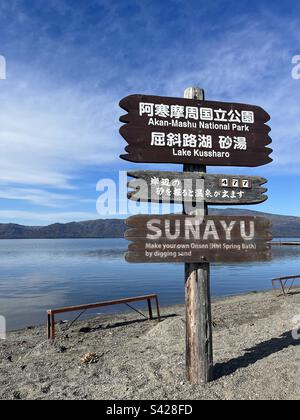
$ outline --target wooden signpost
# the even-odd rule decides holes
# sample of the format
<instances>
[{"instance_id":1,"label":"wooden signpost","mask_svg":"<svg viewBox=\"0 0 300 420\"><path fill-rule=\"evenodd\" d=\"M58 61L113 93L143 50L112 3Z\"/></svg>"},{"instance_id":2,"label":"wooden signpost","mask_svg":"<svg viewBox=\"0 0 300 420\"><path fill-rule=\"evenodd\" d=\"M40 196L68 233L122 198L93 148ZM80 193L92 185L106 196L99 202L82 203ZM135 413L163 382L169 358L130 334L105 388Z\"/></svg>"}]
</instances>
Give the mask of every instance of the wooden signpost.
<instances>
[{"instance_id":1,"label":"wooden signpost","mask_svg":"<svg viewBox=\"0 0 300 420\"><path fill-rule=\"evenodd\" d=\"M270 223L266 218L256 217L206 216L202 218L184 215L145 216L141 215L129 218L126 222L130 229L125 233L125 238L133 242L130 246L125 258L129 262L147 262L152 263L187 262L192 263L201 262L228 262L265 261L271 258L270 245L267 241L272 239L270 228Z\"/></svg>"},{"instance_id":2,"label":"wooden signpost","mask_svg":"<svg viewBox=\"0 0 300 420\"><path fill-rule=\"evenodd\" d=\"M173 172L143 171L133 171L128 173L129 177L136 178L128 183L128 187L134 191L128 191L128 198L134 201L164 203L168 202L181 204L185 202L201 202L205 201L207 204L222 205L253 204L257 204L266 201L268 197L264 193L268 190L261 186L267 182L265 178L250 176L241 176L215 175L198 172L187 172L183 173Z\"/></svg>"},{"instance_id":3,"label":"wooden signpost","mask_svg":"<svg viewBox=\"0 0 300 420\"><path fill-rule=\"evenodd\" d=\"M187 88L184 98L174 98L139 95L131 95L121 100L120 105L128 113L119 119L124 124L119 131L128 144L121 158L132 162L149 163L184 163L183 172L131 171L130 175L128 198L136 201L181 203L185 205L182 215L151 216L145 215L131 217L126 222L129 228L124 237L131 242L125 257L128 262L158 263L167 262L185 262L186 344L186 371L188 380L195 384L206 383L213 379L213 356L210 285L210 262L223 262L267 261L271 258L270 243L271 239L270 222L263 217L208 216L208 204L256 204L267 200L265 184L267 180L260 177L237 175L214 175L206 173L206 165L223 166L259 166L271 162L270 154L273 150L267 147L271 142L269 135L270 129L266 124L271 118L262 108L250 105L208 101L204 101L204 91L199 88Z\"/></svg>"},{"instance_id":4,"label":"wooden signpost","mask_svg":"<svg viewBox=\"0 0 300 420\"><path fill-rule=\"evenodd\" d=\"M270 157L271 149L267 147L271 142L269 135L270 128L265 123L271 118L264 110L256 106L241 104L203 101L192 99L171 98L155 96L132 95L120 101L120 106L129 113L119 119L126 124L120 128L120 133L129 144L124 150L128 153L120 156L124 159L134 162L155 163L180 163L229 166L247 166L252 167L264 165L272 161Z\"/></svg>"}]
</instances>

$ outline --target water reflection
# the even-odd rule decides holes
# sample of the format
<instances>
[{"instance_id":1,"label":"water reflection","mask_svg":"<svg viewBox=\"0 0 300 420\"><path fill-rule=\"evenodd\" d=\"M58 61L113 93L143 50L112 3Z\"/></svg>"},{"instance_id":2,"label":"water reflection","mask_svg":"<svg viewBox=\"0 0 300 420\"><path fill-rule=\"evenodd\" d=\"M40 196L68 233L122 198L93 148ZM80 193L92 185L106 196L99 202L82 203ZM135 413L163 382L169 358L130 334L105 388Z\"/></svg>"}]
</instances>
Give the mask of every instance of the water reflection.
<instances>
[{"instance_id":1,"label":"water reflection","mask_svg":"<svg viewBox=\"0 0 300 420\"><path fill-rule=\"evenodd\" d=\"M123 256L128 243L121 239L87 239L83 240L0 240L1 265L0 270L0 315L6 315L9 329L13 329L45 322L45 312L48 308L98 301L148 293L158 293L162 304L180 303L184 301L183 264L129 264L124 261ZM238 293L270 289L272 277L296 274L300 273L300 246L273 246L273 261L265 263L215 264L212 268L212 291L214 296L230 295Z\"/></svg>"}]
</instances>

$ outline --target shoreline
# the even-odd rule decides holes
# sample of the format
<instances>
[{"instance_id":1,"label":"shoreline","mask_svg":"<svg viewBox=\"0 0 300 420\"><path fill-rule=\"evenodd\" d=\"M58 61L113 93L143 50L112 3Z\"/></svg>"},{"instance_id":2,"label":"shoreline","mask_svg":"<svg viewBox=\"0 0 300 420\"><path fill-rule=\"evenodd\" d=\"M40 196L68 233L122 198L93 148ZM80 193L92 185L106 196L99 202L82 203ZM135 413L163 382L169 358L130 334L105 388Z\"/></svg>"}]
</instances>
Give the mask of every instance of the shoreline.
<instances>
[{"instance_id":1,"label":"shoreline","mask_svg":"<svg viewBox=\"0 0 300 420\"><path fill-rule=\"evenodd\" d=\"M263 290L255 290L247 292L228 295L216 296L211 297L211 303L220 302L234 298L239 298L246 297L250 295L262 294L267 294L273 292L275 297L275 291L272 289L267 289ZM98 318L104 317L109 318L113 318L124 315L124 316L132 314L134 311L126 310L113 311L109 311L98 314L89 313L90 315L86 314L86 317L80 317L78 322L85 322ZM7 334L14 333L21 333L22 331L31 330L39 328L46 328L46 310L45 312L45 323L28 324L28 325L18 328L14 328L10 330L7 330ZM168 310L172 308L184 308L186 303L182 303L166 304L164 305L160 304L160 310ZM62 323L64 324L71 323L72 319L68 320L66 316ZM145 308L138 308L143 312L147 313L146 305ZM76 318L76 311L72 312L74 316L70 318ZM295 290L300 289L300 286L294 286ZM54 308L48 308L51 309L56 309ZM280 292L280 289L277 290ZM159 299L159 293L158 296Z\"/></svg>"},{"instance_id":2,"label":"shoreline","mask_svg":"<svg viewBox=\"0 0 300 420\"><path fill-rule=\"evenodd\" d=\"M185 380L185 326L184 305L161 306L162 322L143 320L135 313L121 313L96 316L90 319L79 321L73 325L67 324L57 325L57 338L54 343L47 341L46 325L8 333L7 341L0 341L0 399L117 399L164 399L210 399L215 400L254 399L300 399L300 340L293 340L292 330L295 326L293 318L300 313L300 294L298 289L287 298L277 298L273 291L250 293L217 299L212 301L213 323L215 380L205 386L193 386ZM82 360L90 352L90 363Z\"/></svg>"}]
</instances>

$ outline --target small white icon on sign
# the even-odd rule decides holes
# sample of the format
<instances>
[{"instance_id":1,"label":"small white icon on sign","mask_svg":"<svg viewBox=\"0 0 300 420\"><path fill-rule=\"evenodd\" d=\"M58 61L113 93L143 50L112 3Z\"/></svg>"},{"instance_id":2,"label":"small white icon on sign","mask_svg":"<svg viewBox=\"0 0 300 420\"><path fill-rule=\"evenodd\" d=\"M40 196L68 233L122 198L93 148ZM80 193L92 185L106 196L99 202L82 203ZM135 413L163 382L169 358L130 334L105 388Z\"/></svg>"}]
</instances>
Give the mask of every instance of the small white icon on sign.
<instances>
[{"instance_id":1,"label":"small white icon on sign","mask_svg":"<svg viewBox=\"0 0 300 420\"><path fill-rule=\"evenodd\" d=\"M239 186L239 179L232 179L232 187L234 188L238 188Z\"/></svg>"},{"instance_id":2,"label":"small white icon on sign","mask_svg":"<svg viewBox=\"0 0 300 420\"><path fill-rule=\"evenodd\" d=\"M243 179L242 183L242 187L245 188L250 188L250 184L249 180L245 179Z\"/></svg>"},{"instance_id":3,"label":"small white icon on sign","mask_svg":"<svg viewBox=\"0 0 300 420\"><path fill-rule=\"evenodd\" d=\"M227 179L222 179L221 182L221 186L224 187L228 187L229 185L229 179L225 178Z\"/></svg>"}]
</instances>

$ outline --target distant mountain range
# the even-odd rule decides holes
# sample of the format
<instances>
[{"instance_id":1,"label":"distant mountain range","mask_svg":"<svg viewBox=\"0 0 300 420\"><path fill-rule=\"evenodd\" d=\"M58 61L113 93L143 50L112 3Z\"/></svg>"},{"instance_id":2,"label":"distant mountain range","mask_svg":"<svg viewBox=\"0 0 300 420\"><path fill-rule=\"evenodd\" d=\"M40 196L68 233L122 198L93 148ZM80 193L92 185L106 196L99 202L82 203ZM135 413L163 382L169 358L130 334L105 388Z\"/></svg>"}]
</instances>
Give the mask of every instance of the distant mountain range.
<instances>
[{"instance_id":1,"label":"distant mountain range","mask_svg":"<svg viewBox=\"0 0 300 420\"><path fill-rule=\"evenodd\" d=\"M62 224L58 223L47 226L26 226L15 224L0 224L0 239L36 239L89 238L119 238L123 237L126 227L123 219L99 219L97 220L87 221ZM273 224L273 237L300 237L300 217L278 215L248 210L236 209L231 208L225 209L220 209L210 208L210 215L241 215L264 216L270 219Z\"/></svg>"}]
</instances>

